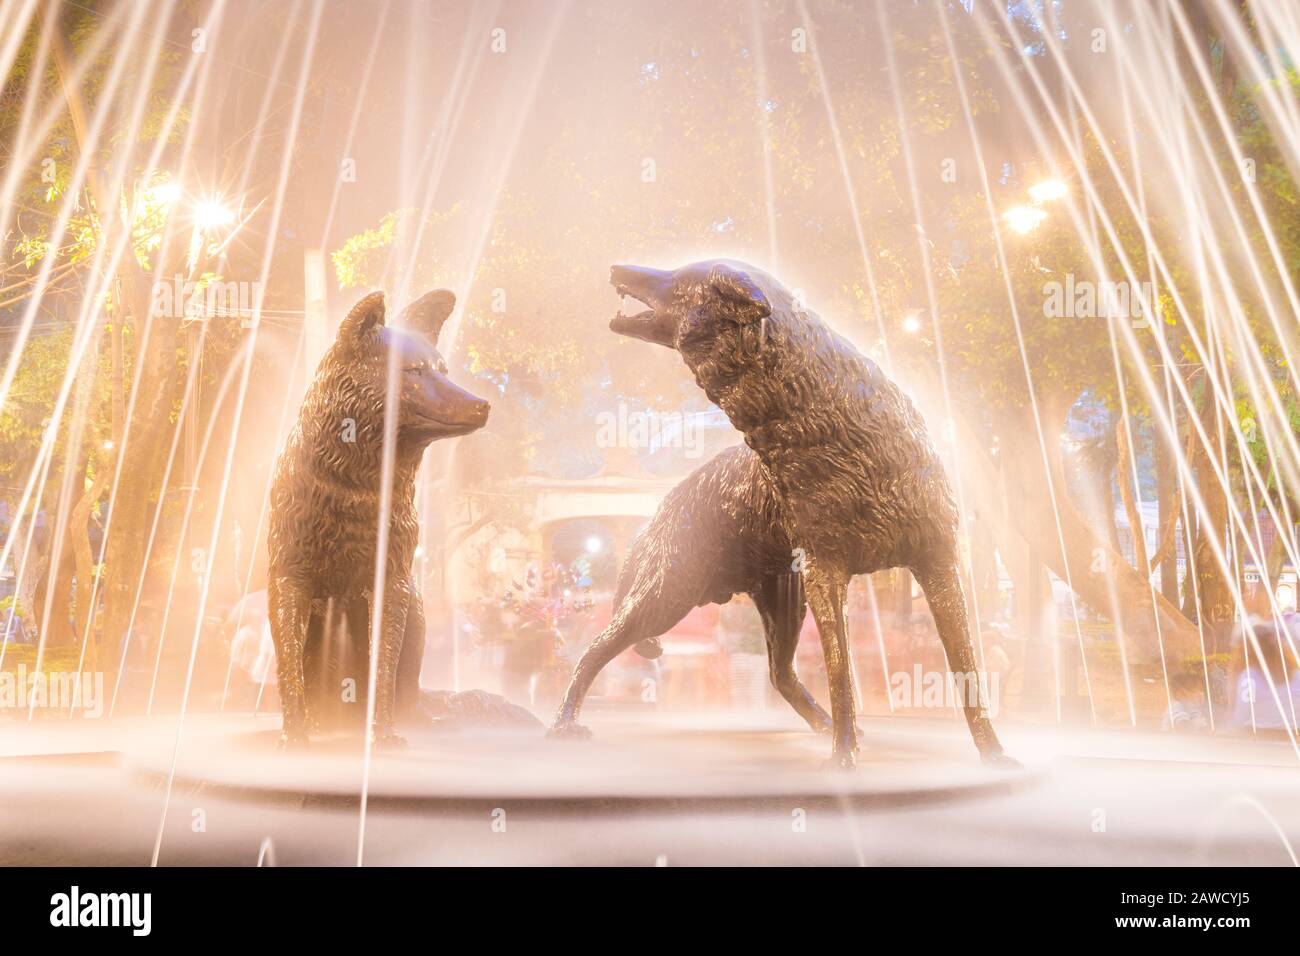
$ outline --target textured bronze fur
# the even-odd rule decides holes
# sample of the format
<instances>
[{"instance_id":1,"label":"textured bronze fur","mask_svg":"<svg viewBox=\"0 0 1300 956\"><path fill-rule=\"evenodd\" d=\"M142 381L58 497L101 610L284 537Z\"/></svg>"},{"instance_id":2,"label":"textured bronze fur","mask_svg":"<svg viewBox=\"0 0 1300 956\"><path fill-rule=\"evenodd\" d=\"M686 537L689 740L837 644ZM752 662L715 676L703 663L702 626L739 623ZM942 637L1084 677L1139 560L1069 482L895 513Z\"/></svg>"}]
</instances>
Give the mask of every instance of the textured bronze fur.
<instances>
[{"instance_id":1,"label":"textured bronze fur","mask_svg":"<svg viewBox=\"0 0 1300 956\"><path fill-rule=\"evenodd\" d=\"M271 493L268 597L283 716L282 746L301 746L319 726L323 711L341 696L336 672L325 666L335 628L344 627L343 645L357 666L351 676L364 694L368 674L369 622L376 608L375 585L388 375L391 363L399 379L381 635L377 646L373 735L378 746L400 746L403 740L394 733L395 710L416 707L424 634L423 612L411 573L418 532L414 495L416 473L425 448L436 439L467 434L485 425L490 405L452 383L435 342L456 301L452 293L437 289L408 306L397 327L385 327L383 293L369 294L350 311L319 367L276 466ZM307 673L314 674L312 693L308 692Z\"/></svg>"},{"instance_id":2,"label":"textured bronze fur","mask_svg":"<svg viewBox=\"0 0 1300 956\"><path fill-rule=\"evenodd\" d=\"M737 590L752 594L766 625L772 678L785 697L816 728L826 717L795 678L791 662L806 598L820 630L830 687L833 759L840 766L853 767L858 746L844 607L850 577L892 567L911 568L924 590L953 671L974 675L976 667L958 569L957 512L942 466L913 403L873 363L806 309L772 277L739 263L709 260L670 272L631 266L613 266L610 277L618 292L650 307L639 315L615 317L612 330L676 349L706 394L744 435L746 446L723 453L676 487L634 546L622 574L615 617L580 661L553 728L556 734L584 734L575 721L582 698L598 670L624 648L666 631L696 604L727 600ZM964 708L974 741L986 760L1007 763L981 700ZM801 580L789 576L798 548L805 557Z\"/></svg>"}]
</instances>

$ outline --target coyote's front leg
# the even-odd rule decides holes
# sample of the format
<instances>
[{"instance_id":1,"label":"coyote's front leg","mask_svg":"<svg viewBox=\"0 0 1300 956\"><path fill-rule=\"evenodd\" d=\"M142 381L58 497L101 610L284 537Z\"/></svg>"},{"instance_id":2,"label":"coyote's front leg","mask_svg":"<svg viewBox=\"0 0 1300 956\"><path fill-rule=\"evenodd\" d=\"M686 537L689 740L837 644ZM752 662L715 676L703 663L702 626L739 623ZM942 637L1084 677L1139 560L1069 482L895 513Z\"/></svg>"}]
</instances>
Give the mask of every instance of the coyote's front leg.
<instances>
[{"instance_id":1,"label":"coyote's front leg","mask_svg":"<svg viewBox=\"0 0 1300 956\"><path fill-rule=\"evenodd\" d=\"M306 692L303 663L303 652L307 637L311 602L310 593L298 582L284 576L273 576L268 585L268 604L272 636L277 658L278 689L283 713L282 734L278 745L283 749L298 749L308 744Z\"/></svg>"},{"instance_id":2,"label":"coyote's front leg","mask_svg":"<svg viewBox=\"0 0 1300 956\"><path fill-rule=\"evenodd\" d=\"M406 619L410 595L407 583L403 578L386 582L377 644L371 656L371 665L374 669L374 689L372 737L374 745L379 748L399 748L405 746L405 740L394 732L395 703L398 666L406 627ZM378 609L372 595L370 601L370 638L374 644L375 618Z\"/></svg>"}]
</instances>

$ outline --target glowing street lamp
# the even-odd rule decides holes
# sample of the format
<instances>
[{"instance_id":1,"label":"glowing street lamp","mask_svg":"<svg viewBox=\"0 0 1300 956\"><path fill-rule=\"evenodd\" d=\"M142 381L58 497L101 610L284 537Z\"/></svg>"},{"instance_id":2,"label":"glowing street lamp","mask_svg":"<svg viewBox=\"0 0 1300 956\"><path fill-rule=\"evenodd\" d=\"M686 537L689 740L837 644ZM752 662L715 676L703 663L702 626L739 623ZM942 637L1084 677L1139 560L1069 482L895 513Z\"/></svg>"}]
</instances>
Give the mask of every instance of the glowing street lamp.
<instances>
[{"instance_id":1,"label":"glowing street lamp","mask_svg":"<svg viewBox=\"0 0 1300 956\"><path fill-rule=\"evenodd\" d=\"M1002 217L1010 229L1019 234L1025 234L1037 228L1046 217L1046 211L1030 206L1017 206L1006 211Z\"/></svg>"},{"instance_id":2,"label":"glowing street lamp","mask_svg":"<svg viewBox=\"0 0 1300 956\"><path fill-rule=\"evenodd\" d=\"M1037 204L1063 199L1068 193L1068 188L1064 182L1058 179L1048 179L1029 188L1029 195L1033 202Z\"/></svg>"},{"instance_id":3,"label":"glowing street lamp","mask_svg":"<svg viewBox=\"0 0 1300 956\"><path fill-rule=\"evenodd\" d=\"M234 221L235 215L234 211L215 200L204 200L196 205L193 211L193 217L196 228L202 231L209 231L230 223Z\"/></svg>"}]
</instances>

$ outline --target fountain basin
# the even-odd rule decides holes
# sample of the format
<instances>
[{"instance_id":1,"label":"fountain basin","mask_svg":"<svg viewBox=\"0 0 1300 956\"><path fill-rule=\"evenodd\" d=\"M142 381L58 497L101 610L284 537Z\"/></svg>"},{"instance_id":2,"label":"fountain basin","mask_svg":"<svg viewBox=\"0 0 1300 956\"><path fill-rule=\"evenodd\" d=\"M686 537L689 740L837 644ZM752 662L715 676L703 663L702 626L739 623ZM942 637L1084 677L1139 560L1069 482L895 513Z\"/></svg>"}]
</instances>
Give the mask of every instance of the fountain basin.
<instances>
[{"instance_id":1,"label":"fountain basin","mask_svg":"<svg viewBox=\"0 0 1300 956\"><path fill-rule=\"evenodd\" d=\"M829 740L775 718L685 714L595 718L592 740L547 739L535 731L499 730L407 731L408 749L373 753L369 770L368 804L371 809L417 812L481 809L485 803L549 813L622 813L635 811L837 806L883 808L990 796L1031 785L1042 771L1008 771L984 767L972 751L963 759L864 736L859 768L849 773L823 768L829 752ZM306 752L277 752L278 731L233 718L187 728L184 745L176 757L172 787L178 791L208 793L239 801L342 808L358 808L366 765L361 741L355 736L319 737ZM171 770L171 747L162 740L123 755L124 769L139 781L165 787Z\"/></svg>"}]
</instances>

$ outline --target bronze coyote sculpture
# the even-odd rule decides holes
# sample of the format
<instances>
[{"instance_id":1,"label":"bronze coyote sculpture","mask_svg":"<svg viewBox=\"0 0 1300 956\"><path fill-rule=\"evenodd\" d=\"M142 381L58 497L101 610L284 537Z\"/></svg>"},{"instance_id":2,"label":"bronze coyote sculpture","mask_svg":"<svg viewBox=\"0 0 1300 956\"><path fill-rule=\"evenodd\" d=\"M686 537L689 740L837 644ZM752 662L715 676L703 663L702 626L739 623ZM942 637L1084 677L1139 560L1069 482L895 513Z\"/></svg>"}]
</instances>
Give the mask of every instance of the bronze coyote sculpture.
<instances>
[{"instance_id":1,"label":"bronze coyote sculpture","mask_svg":"<svg viewBox=\"0 0 1300 956\"><path fill-rule=\"evenodd\" d=\"M451 383L435 340L456 302L453 293L439 289L418 299L403 312L398 327L386 327L383 293L370 293L351 310L322 360L276 467L271 493L268 600L283 715L282 747L302 746L340 694L337 667L331 673L331 635L346 616L344 647L358 667L350 676L364 692L370 621L379 603L374 592L385 435L385 408L390 367L398 376L390 514L386 547L382 629L377 649L373 734L377 746L400 746L404 741L393 732L396 713L417 708L424 637L423 610L410 573L419 530L414 500L415 475L425 448L435 440L474 432L487 422L489 404Z\"/></svg>"},{"instance_id":2,"label":"bronze coyote sculpture","mask_svg":"<svg viewBox=\"0 0 1300 956\"><path fill-rule=\"evenodd\" d=\"M834 763L852 768L858 747L844 608L848 583L854 575L899 566L910 568L924 589L952 670L973 675L976 667L958 569L957 512L941 463L911 402L871 361L794 300L792 294L767 274L739 263L706 260L671 272L635 266L613 266L610 279L619 294L637 299L649 308L636 315L615 317L611 330L677 350L699 384L744 436L746 445L724 452L676 487L634 545L621 575L614 618L579 661L551 733L584 735L576 720L583 697L600 668L625 648L667 631L695 605L725 601L740 590L752 594L765 624L773 683L814 729L828 718L795 677L792 660L807 599L820 632L829 680ZM964 707L972 738L985 761L1008 764L981 699ZM790 574L796 554L805 555L802 577Z\"/></svg>"}]
</instances>

